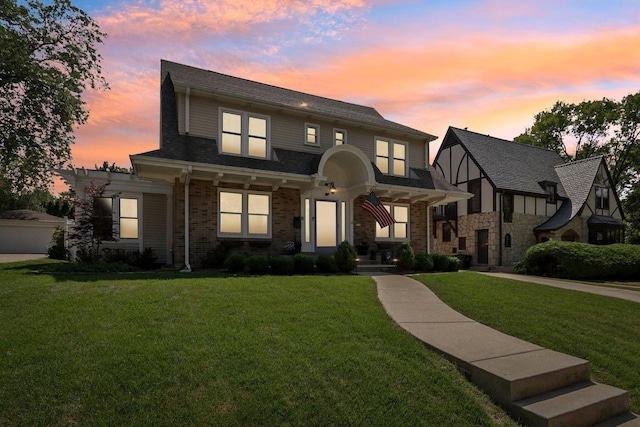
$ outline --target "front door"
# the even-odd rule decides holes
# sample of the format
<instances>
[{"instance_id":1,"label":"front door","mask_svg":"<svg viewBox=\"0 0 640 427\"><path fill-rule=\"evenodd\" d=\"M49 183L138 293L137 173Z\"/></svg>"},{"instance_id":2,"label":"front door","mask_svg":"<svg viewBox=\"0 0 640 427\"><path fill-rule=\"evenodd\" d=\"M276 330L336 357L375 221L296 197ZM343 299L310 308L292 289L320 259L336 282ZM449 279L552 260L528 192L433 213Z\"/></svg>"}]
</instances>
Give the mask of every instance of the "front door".
<instances>
[{"instance_id":1,"label":"front door","mask_svg":"<svg viewBox=\"0 0 640 427\"><path fill-rule=\"evenodd\" d=\"M315 234L316 250L318 252L335 252L338 242L338 215L337 201L316 200L315 212L316 224Z\"/></svg>"},{"instance_id":2,"label":"front door","mask_svg":"<svg viewBox=\"0 0 640 427\"><path fill-rule=\"evenodd\" d=\"M477 230L477 264L489 264L489 247L488 243L489 239L489 233L487 229L483 230Z\"/></svg>"}]
</instances>

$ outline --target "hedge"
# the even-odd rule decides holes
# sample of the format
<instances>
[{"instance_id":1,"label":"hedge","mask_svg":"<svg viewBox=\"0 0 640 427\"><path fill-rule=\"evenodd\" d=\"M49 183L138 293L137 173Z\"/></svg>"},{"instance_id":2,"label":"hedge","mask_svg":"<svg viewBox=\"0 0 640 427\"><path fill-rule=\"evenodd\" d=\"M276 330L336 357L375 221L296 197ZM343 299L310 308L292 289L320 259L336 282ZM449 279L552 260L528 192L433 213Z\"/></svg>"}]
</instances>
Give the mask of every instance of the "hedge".
<instances>
[{"instance_id":1,"label":"hedge","mask_svg":"<svg viewBox=\"0 0 640 427\"><path fill-rule=\"evenodd\" d=\"M640 246L624 244L615 244L603 246L572 242L551 241L535 245L526 252L524 262L527 272L531 274L576 279L640 279Z\"/></svg>"}]
</instances>

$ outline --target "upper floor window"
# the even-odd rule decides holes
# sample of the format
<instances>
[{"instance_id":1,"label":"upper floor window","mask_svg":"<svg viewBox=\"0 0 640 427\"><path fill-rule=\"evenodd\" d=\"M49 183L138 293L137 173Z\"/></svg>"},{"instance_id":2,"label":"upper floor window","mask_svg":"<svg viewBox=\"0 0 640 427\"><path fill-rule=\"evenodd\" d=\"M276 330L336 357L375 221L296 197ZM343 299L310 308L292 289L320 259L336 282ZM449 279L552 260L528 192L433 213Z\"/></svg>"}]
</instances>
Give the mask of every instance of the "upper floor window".
<instances>
[{"instance_id":1,"label":"upper floor window","mask_svg":"<svg viewBox=\"0 0 640 427\"><path fill-rule=\"evenodd\" d=\"M224 110L221 114L221 138L220 151L221 153L238 155L248 157L267 158L268 148L268 135L269 121L268 117L256 115L250 113Z\"/></svg>"},{"instance_id":2,"label":"upper floor window","mask_svg":"<svg viewBox=\"0 0 640 427\"><path fill-rule=\"evenodd\" d=\"M448 222L444 222L442 225L442 241L445 242L451 242L451 224Z\"/></svg>"},{"instance_id":3,"label":"upper floor window","mask_svg":"<svg viewBox=\"0 0 640 427\"><path fill-rule=\"evenodd\" d=\"M514 195L507 193L503 195L503 221L506 223L511 223L513 218L514 204Z\"/></svg>"},{"instance_id":4,"label":"upper floor window","mask_svg":"<svg viewBox=\"0 0 640 427\"><path fill-rule=\"evenodd\" d=\"M395 223L383 228L376 222L376 240L390 240L403 241L409 238L409 205L391 204L385 204L385 207L396 221Z\"/></svg>"},{"instance_id":5,"label":"upper floor window","mask_svg":"<svg viewBox=\"0 0 640 427\"><path fill-rule=\"evenodd\" d=\"M346 131L338 129L334 129L334 145L341 145L346 144Z\"/></svg>"},{"instance_id":6,"label":"upper floor window","mask_svg":"<svg viewBox=\"0 0 640 427\"><path fill-rule=\"evenodd\" d=\"M318 125L310 124L305 124L305 144L312 145L320 145L319 138L319 127Z\"/></svg>"},{"instance_id":7,"label":"upper floor window","mask_svg":"<svg viewBox=\"0 0 640 427\"><path fill-rule=\"evenodd\" d=\"M475 179L468 182L468 187L467 191L473 195L467 202L468 214L477 213L481 213L481 179Z\"/></svg>"},{"instance_id":8,"label":"upper floor window","mask_svg":"<svg viewBox=\"0 0 640 427\"><path fill-rule=\"evenodd\" d=\"M596 198L596 208L600 209L609 210L609 188L602 186L595 186Z\"/></svg>"},{"instance_id":9,"label":"upper floor window","mask_svg":"<svg viewBox=\"0 0 640 427\"><path fill-rule=\"evenodd\" d=\"M383 174L387 174L403 176L406 176L407 154L407 147L405 143L390 140L380 139L376 139L375 149L376 165Z\"/></svg>"},{"instance_id":10,"label":"upper floor window","mask_svg":"<svg viewBox=\"0 0 640 427\"><path fill-rule=\"evenodd\" d=\"M266 238L271 237L271 195L267 193L244 191L219 191L219 210L218 228L220 236L231 237L243 237Z\"/></svg>"},{"instance_id":11,"label":"upper floor window","mask_svg":"<svg viewBox=\"0 0 640 427\"><path fill-rule=\"evenodd\" d=\"M555 183L546 183L547 201L548 204L554 204L556 203L557 193L557 187Z\"/></svg>"}]
</instances>

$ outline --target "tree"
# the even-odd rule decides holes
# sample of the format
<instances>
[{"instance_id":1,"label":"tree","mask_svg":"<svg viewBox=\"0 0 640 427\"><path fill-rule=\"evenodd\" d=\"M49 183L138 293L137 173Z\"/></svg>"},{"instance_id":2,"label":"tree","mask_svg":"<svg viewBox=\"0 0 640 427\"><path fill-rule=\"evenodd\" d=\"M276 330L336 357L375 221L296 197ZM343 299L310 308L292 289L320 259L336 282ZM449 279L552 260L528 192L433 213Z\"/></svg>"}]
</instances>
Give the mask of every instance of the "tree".
<instances>
[{"instance_id":1,"label":"tree","mask_svg":"<svg viewBox=\"0 0 640 427\"><path fill-rule=\"evenodd\" d=\"M626 238L627 243L636 244L640 244L640 183L636 183L623 202L623 206L625 214L625 222L627 223Z\"/></svg>"},{"instance_id":2,"label":"tree","mask_svg":"<svg viewBox=\"0 0 640 427\"><path fill-rule=\"evenodd\" d=\"M133 172L131 168L129 169L115 165L115 163L109 164L109 162L105 160L101 166L94 165L95 169L95 170L119 173L124 173L128 174Z\"/></svg>"},{"instance_id":3,"label":"tree","mask_svg":"<svg viewBox=\"0 0 640 427\"><path fill-rule=\"evenodd\" d=\"M518 142L546 148L555 151L566 161L580 160L597 155L604 155L610 170L613 183L619 194L623 194L638 178L640 167L640 150L638 141L640 136L640 92L624 97L619 103L603 97L603 100L586 101L576 104L568 104L558 100L551 109L535 114L533 126L513 140ZM569 147L575 147L575 151L571 153Z\"/></svg>"},{"instance_id":4,"label":"tree","mask_svg":"<svg viewBox=\"0 0 640 427\"><path fill-rule=\"evenodd\" d=\"M74 140L74 128L87 122L88 112L81 97L88 86L94 89L109 89L101 70L101 57L96 48L106 35L100 31L98 24L84 12L71 4L69 0L52 0L45 3L38 0L19 0L0 0L0 176L9 181L12 193L21 194L37 187L45 187L51 182L50 170L65 166L70 159L70 145Z\"/></svg>"},{"instance_id":5,"label":"tree","mask_svg":"<svg viewBox=\"0 0 640 427\"><path fill-rule=\"evenodd\" d=\"M74 197L74 193L71 191L62 192L57 196L52 195L47 188L37 188L23 192L22 194L16 194L11 191L11 184L5 179L0 176L0 212L10 210L24 209L47 213L55 216L72 218L74 209L73 205L70 200Z\"/></svg>"},{"instance_id":6,"label":"tree","mask_svg":"<svg viewBox=\"0 0 640 427\"><path fill-rule=\"evenodd\" d=\"M92 182L85 187L83 197L75 197L73 201L76 211L75 224L70 234L70 238L78 249L77 256L80 260L91 262L98 261L100 257L100 246L103 241L112 241L117 240L113 234L113 220L111 214L111 205L112 199L103 197L106 189L106 184L98 185Z\"/></svg>"}]
</instances>

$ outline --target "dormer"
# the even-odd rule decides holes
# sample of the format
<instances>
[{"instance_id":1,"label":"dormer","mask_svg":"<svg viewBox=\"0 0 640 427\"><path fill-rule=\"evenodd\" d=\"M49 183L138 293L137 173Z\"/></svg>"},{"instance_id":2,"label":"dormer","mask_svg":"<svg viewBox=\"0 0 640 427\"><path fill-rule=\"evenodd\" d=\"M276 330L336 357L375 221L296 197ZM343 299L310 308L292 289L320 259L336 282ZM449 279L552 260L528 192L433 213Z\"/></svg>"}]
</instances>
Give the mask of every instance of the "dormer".
<instances>
[{"instance_id":1,"label":"dormer","mask_svg":"<svg viewBox=\"0 0 640 427\"><path fill-rule=\"evenodd\" d=\"M546 193L547 195L547 204L555 204L557 200L557 184L556 182L546 181L539 181L538 183Z\"/></svg>"}]
</instances>

